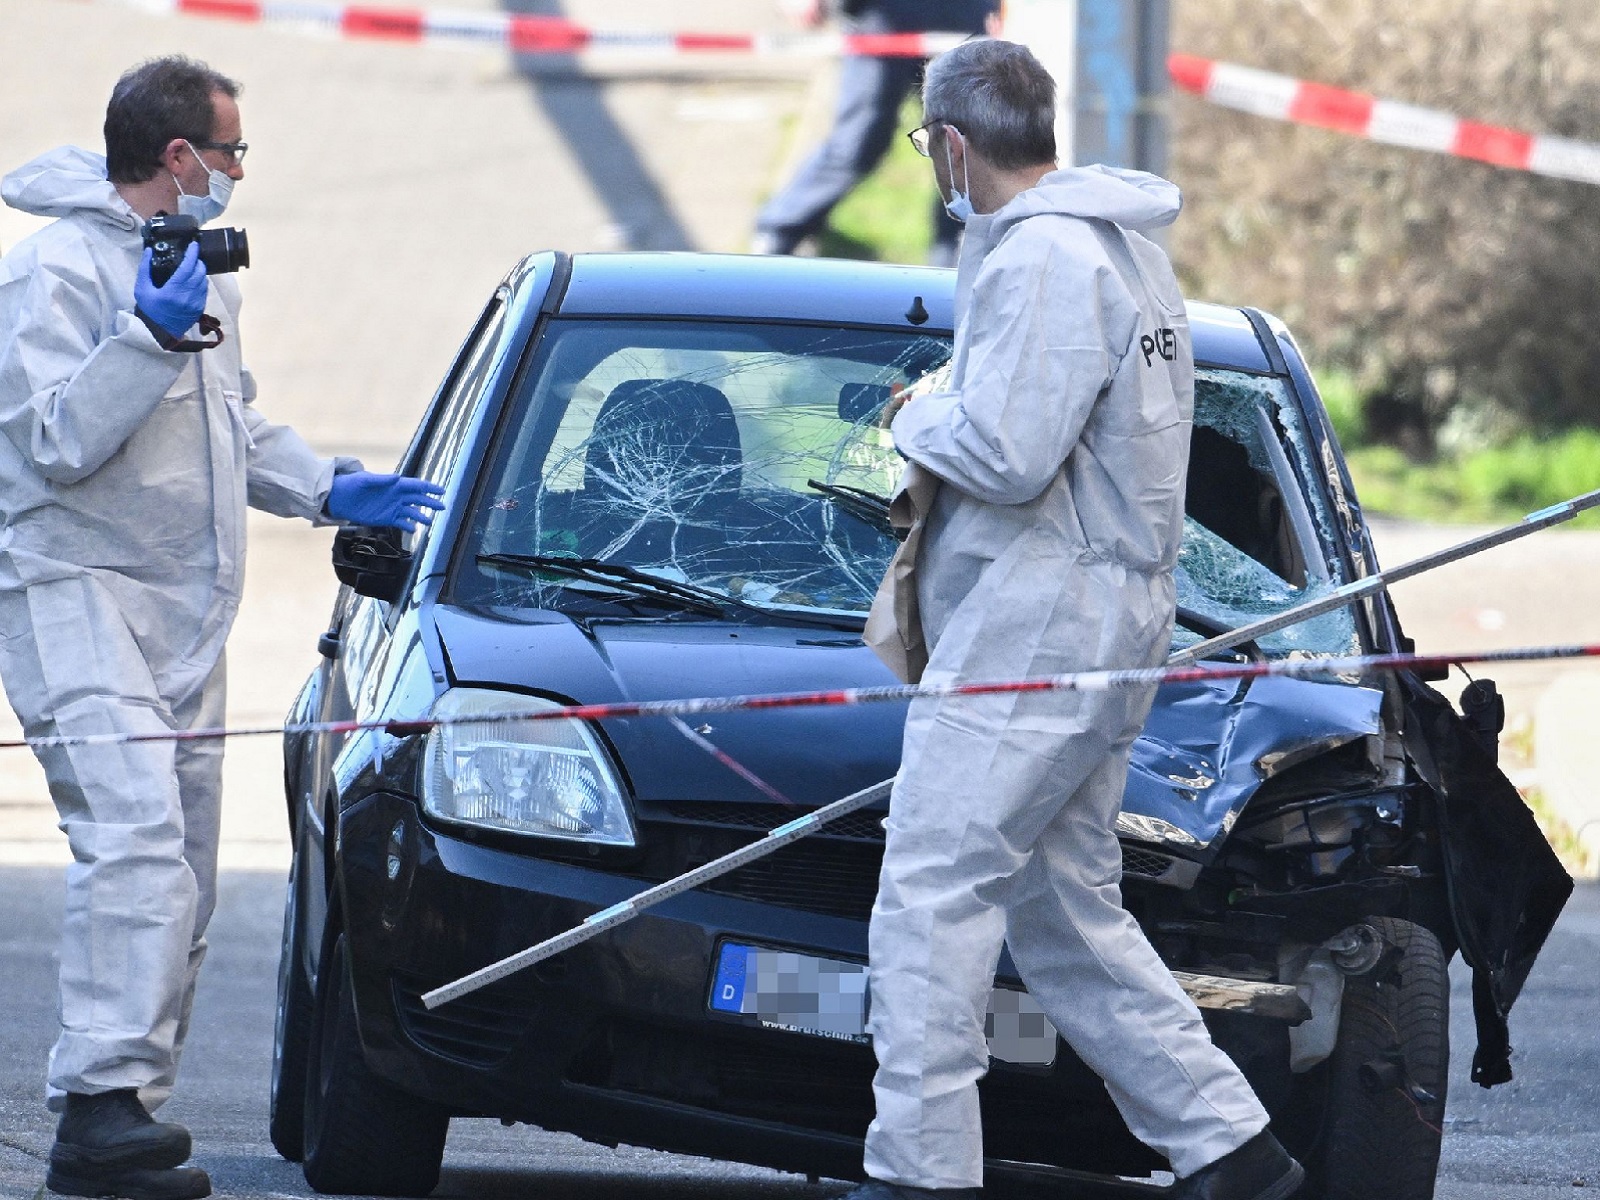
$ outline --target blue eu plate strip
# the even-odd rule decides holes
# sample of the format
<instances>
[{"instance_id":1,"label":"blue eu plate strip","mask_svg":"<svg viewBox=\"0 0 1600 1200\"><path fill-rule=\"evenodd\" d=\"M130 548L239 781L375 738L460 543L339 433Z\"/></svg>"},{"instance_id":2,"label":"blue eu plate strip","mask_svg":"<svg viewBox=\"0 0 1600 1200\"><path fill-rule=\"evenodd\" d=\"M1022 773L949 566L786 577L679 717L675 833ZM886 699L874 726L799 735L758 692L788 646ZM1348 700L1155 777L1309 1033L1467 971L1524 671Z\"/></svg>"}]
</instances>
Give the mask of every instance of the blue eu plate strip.
<instances>
[{"instance_id":1,"label":"blue eu plate strip","mask_svg":"<svg viewBox=\"0 0 1600 1200\"><path fill-rule=\"evenodd\" d=\"M747 974L750 960L755 952L752 948L725 942L721 949L711 1000L711 1007L716 1011L738 1014L743 1011Z\"/></svg>"}]
</instances>

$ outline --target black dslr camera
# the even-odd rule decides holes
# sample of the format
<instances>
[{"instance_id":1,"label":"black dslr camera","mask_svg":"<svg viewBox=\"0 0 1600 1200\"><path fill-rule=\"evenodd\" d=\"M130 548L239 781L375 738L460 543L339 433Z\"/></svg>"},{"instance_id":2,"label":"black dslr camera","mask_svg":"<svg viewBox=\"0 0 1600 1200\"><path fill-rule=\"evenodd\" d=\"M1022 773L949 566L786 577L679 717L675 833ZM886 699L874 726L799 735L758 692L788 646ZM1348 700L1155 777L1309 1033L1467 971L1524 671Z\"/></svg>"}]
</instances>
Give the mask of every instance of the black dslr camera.
<instances>
[{"instance_id":1,"label":"black dslr camera","mask_svg":"<svg viewBox=\"0 0 1600 1200\"><path fill-rule=\"evenodd\" d=\"M238 228L201 229L195 217L162 213L155 216L143 226L143 245L152 250L151 279L158 287L165 285L180 264L191 242L198 242L200 259L209 274L230 273L250 265L247 232Z\"/></svg>"}]
</instances>

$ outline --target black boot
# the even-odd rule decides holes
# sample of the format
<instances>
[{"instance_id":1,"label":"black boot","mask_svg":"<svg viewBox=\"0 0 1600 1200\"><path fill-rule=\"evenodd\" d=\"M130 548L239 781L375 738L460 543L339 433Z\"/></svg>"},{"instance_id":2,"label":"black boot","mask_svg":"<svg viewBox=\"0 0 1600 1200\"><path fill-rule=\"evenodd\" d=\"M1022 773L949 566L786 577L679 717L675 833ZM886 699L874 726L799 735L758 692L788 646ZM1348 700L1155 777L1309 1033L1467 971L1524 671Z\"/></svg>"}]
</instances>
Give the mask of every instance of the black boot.
<instances>
[{"instance_id":1,"label":"black boot","mask_svg":"<svg viewBox=\"0 0 1600 1200\"><path fill-rule=\"evenodd\" d=\"M843 1196L838 1200L977 1200L978 1194L977 1189L929 1189L889 1183L870 1179Z\"/></svg>"},{"instance_id":2,"label":"black boot","mask_svg":"<svg viewBox=\"0 0 1600 1200\"><path fill-rule=\"evenodd\" d=\"M1234 1151L1179 1182L1172 1193L1173 1200L1286 1200L1297 1192L1305 1178L1304 1169L1284 1149L1270 1132L1263 1131Z\"/></svg>"},{"instance_id":3,"label":"black boot","mask_svg":"<svg viewBox=\"0 0 1600 1200\"><path fill-rule=\"evenodd\" d=\"M156 1169L129 1167L62 1168L52 1165L47 1173L46 1186L51 1192L62 1195L84 1197L115 1197L121 1200L201 1200L211 1194L210 1179L205 1171L195 1167Z\"/></svg>"},{"instance_id":4,"label":"black boot","mask_svg":"<svg viewBox=\"0 0 1600 1200\"><path fill-rule=\"evenodd\" d=\"M51 1152L47 1186L53 1191L68 1195L125 1197L129 1200L194 1200L209 1194L209 1182L204 1172L193 1168L176 1170L192 1153L189 1131L176 1124L155 1122L143 1107L134 1089L120 1089L93 1095L69 1094Z\"/></svg>"}]
</instances>

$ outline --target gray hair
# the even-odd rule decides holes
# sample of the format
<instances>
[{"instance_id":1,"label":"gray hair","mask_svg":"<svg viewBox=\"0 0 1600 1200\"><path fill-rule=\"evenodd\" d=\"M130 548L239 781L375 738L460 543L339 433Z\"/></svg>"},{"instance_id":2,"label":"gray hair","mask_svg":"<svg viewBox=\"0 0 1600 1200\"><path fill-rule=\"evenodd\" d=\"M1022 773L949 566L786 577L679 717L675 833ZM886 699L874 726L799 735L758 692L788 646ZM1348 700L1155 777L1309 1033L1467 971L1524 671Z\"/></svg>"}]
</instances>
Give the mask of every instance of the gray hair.
<instances>
[{"instance_id":1,"label":"gray hair","mask_svg":"<svg viewBox=\"0 0 1600 1200\"><path fill-rule=\"evenodd\" d=\"M923 90L924 118L955 126L985 159L1001 170L1015 170L1055 160L1056 83L1027 47L997 39L967 41L933 60L927 68Z\"/></svg>"}]
</instances>

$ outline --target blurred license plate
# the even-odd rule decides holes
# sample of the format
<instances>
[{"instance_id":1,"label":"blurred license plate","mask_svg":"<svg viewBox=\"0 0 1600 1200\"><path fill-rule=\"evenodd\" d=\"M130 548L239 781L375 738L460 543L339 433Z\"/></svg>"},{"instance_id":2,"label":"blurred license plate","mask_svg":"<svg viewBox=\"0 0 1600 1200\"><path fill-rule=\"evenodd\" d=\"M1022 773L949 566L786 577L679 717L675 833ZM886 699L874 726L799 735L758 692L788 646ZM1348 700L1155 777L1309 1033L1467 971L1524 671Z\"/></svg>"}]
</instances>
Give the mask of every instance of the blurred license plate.
<instances>
[{"instance_id":1,"label":"blurred license plate","mask_svg":"<svg viewBox=\"0 0 1600 1200\"><path fill-rule=\"evenodd\" d=\"M870 1005L866 965L725 942L720 949L710 1000L712 1011L744 1018L763 1027L864 1044L869 1040L865 1029ZM1046 1068L1055 1062L1058 1036L1043 1012L1026 992L996 988L992 994L985 1023L990 1052L997 1061Z\"/></svg>"}]
</instances>

